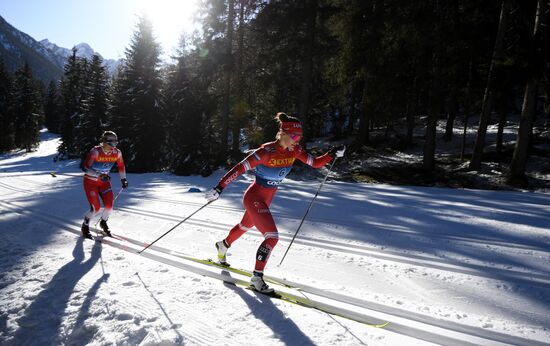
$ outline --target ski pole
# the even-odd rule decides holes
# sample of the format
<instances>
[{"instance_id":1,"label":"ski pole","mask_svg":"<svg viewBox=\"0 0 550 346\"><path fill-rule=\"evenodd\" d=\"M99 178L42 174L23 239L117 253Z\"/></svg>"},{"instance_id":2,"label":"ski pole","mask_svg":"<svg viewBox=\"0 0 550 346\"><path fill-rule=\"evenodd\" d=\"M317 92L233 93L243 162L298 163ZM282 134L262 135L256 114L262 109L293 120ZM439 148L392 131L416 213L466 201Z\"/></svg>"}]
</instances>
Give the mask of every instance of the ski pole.
<instances>
[{"instance_id":1,"label":"ski pole","mask_svg":"<svg viewBox=\"0 0 550 346\"><path fill-rule=\"evenodd\" d=\"M136 253L140 254L159 240L172 231L190 218L208 205L214 201L208 201L207 203L201 206L201 207L174 226L162 235L141 250Z\"/></svg>"},{"instance_id":2,"label":"ski pole","mask_svg":"<svg viewBox=\"0 0 550 346\"><path fill-rule=\"evenodd\" d=\"M124 189L125 188L121 188L115 197L113 201L113 203L115 202L121 193Z\"/></svg>"},{"instance_id":3,"label":"ski pole","mask_svg":"<svg viewBox=\"0 0 550 346\"><path fill-rule=\"evenodd\" d=\"M328 177L328 176L332 169L337 159L337 156L332 162L332 163L327 173L319 187L315 195L311 201L305 214L301 220L301 221L289 245L279 265L280 266L284 260L299 231L305 220L310 210L322 187L326 181Z\"/></svg>"}]
</instances>

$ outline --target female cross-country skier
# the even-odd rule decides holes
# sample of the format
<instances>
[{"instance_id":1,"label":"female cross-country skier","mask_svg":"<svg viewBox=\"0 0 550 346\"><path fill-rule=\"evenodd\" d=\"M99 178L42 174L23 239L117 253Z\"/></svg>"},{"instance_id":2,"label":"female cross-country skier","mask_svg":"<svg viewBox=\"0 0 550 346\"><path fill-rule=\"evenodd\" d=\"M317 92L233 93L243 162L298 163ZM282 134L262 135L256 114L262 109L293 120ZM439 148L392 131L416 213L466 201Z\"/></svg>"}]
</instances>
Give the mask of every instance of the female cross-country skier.
<instances>
[{"instance_id":1,"label":"female cross-country skier","mask_svg":"<svg viewBox=\"0 0 550 346\"><path fill-rule=\"evenodd\" d=\"M216 243L219 263L227 265L226 254L231 245L240 237L254 226L263 234L264 240L259 247L256 254L255 270L251 279L251 287L263 293L270 293L274 291L263 281L263 272L270 255L278 240L278 231L270 211L269 207L280 183L291 170L295 158L315 168L319 168L332 161L334 155L342 157L345 151L345 147L334 148L320 157L314 157L305 151L299 144L302 134L302 126L299 120L284 113L278 113L275 118L279 124L279 129L275 141L266 143L262 145L230 170L222 177L217 186L205 194L205 198L210 202L218 199L224 188L246 171L254 169L255 180L248 188L244 194L243 201L245 212L241 222L232 228L226 238Z\"/></svg>"},{"instance_id":2,"label":"female cross-country skier","mask_svg":"<svg viewBox=\"0 0 550 346\"><path fill-rule=\"evenodd\" d=\"M111 131L105 131L101 138L101 145L96 146L90 150L85 160L82 168L85 173L84 178L84 188L87 199L90 205L90 210L85 214L84 221L81 228L82 235L86 238L93 239L89 230L89 221L100 212L100 196L103 201L104 209L101 217L100 226L106 236L111 236L107 222L109 216L112 211L114 195L112 189L109 172L116 162L121 182L122 188L128 188L128 182L126 178L125 167L123 160L121 151L116 148L118 141L117 135Z\"/></svg>"}]
</instances>

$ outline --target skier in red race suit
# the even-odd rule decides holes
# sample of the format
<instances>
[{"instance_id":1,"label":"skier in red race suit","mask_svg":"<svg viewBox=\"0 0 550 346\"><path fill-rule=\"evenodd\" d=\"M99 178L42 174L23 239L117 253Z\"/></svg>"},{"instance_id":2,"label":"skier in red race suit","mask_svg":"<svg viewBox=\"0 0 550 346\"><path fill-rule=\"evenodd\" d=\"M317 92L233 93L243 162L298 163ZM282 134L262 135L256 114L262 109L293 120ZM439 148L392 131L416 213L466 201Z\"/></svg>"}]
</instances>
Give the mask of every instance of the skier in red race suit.
<instances>
[{"instance_id":1,"label":"skier in red race suit","mask_svg":"<svg viewBox=\"0 0 550 346\"><path fill-rule=\"evenodd\" d=\"M301 124L299 120L284 113L278 113L275 118L279 124L279 129L275 141L266 143L262 145L230 170L222 177L217 186L205 194L205 198L210 202L218 199L224 188L246 171L254 169L255 180L248 188L243 197L245 212L241 222L232 228L226 238L216 243L220 263L228 265L226 261L226 253L228 249L237 239L254 226L263 234L264 240L257 250L255 268L250 284L257 290L264 293L270 293L274 291L263 281L263 272L270 255L278 240L278 231L270 211L269 207L280 183L291 170L295 158L315 168L320 168L333 160L333 155L340 157L344 155L345 147L334 148L330 151L318 157L314 157L302 149L299 143L303 133Z\"/></svg>"},{"instance_id":2,"label":"skier in red race suit","mask_svg":"<svg viewBox=\"0 0 550 346\"><path fill-rule=\"evenodd\" d=\"M123 160L121 151L116 148L118 141L117 135L111 131L105 131L101 138L101 144L91 149L87 156L82 169L85 173L84 178L84 188L87 199L90 205L90 210L85 214L84 221L81 228L82 235L87 238L92 239L89 229L89 221L100 212L100 196L103 201L104 209L101 216L100 227L107 236L111 236L107 222L110 214L113 208L114 197L109 174L112 167L116 162L121 182L122 188L128 188L128 182L126 178L125 167Z\"/></svg>"}]
</instances>

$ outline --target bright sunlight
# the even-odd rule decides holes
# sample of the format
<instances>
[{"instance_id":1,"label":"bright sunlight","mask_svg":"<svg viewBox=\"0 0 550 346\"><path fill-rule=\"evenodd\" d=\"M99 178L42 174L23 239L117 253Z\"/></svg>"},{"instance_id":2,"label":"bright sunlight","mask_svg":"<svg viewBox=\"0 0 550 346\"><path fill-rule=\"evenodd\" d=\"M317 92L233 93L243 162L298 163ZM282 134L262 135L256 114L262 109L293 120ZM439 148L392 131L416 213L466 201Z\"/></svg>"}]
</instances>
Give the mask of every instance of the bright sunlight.
<instances>
[{"instance_id":1,"label":"bright sunlight","mask_svg":"<svg viewBox=\"0 0 550 346\"><path fill-rule=\"evenodd\" d=\"M191 33L194 28L193 17L198 7L199 0L138 0L136 5L139 9L139 14L146 14L152 22L154 34L159 43L161 44L164 54L171 54L177 46L180 38L183 33Z\"/></svg>"}]
</instances>

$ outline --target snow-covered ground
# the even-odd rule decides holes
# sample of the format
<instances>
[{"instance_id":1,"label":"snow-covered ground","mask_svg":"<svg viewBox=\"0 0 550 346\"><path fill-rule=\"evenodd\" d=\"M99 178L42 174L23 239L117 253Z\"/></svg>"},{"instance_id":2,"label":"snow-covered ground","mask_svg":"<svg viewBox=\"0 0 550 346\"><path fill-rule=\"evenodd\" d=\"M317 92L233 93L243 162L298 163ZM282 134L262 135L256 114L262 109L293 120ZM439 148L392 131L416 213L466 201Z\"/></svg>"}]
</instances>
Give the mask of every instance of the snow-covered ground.
<instances>
[{"instance_id":1,"label":"snow-covered ground","mask_svg":"<svg viewBox=\"0 0 550 346\"><path fill-rule=\"evenodd\" d=\"M320 182L286 180L271 207L282 236L265 271L267 276L299 285L302 290L285 289L338 312L340 316L267 297L218 279L225 276L227 281L244 280L237 274L191 262L178 255L182 253L201 258L215 258L214 242L222 239L242 215L241 196L251 178L245 175L223 192L221 199L203 209L140 255L135 253L205 204L201 193L188 192L193 187L203 190L212 187L224 172L220 171L210 177L180 177L168 174L129 174L130 187L119 196L110 223L113 232L129 240L84 241L78 235L82 216L88 207L82 188L82 178L76 161L52 162L59 139L43 131L41 147L35 152L0 156L0 345L283 345L367 345L486 344L541 345L550 343L550 195L544 193L467 190L344 183L327 181L282 265L278 265ZM252 230L233 245L228 258L234 268L252 269L257 246L261 240L259 232ZM390 322L385 328L376 328L356 320L369 323ZM114 190L121 187L114 173Z\"/></svg>"}]
</instances>

